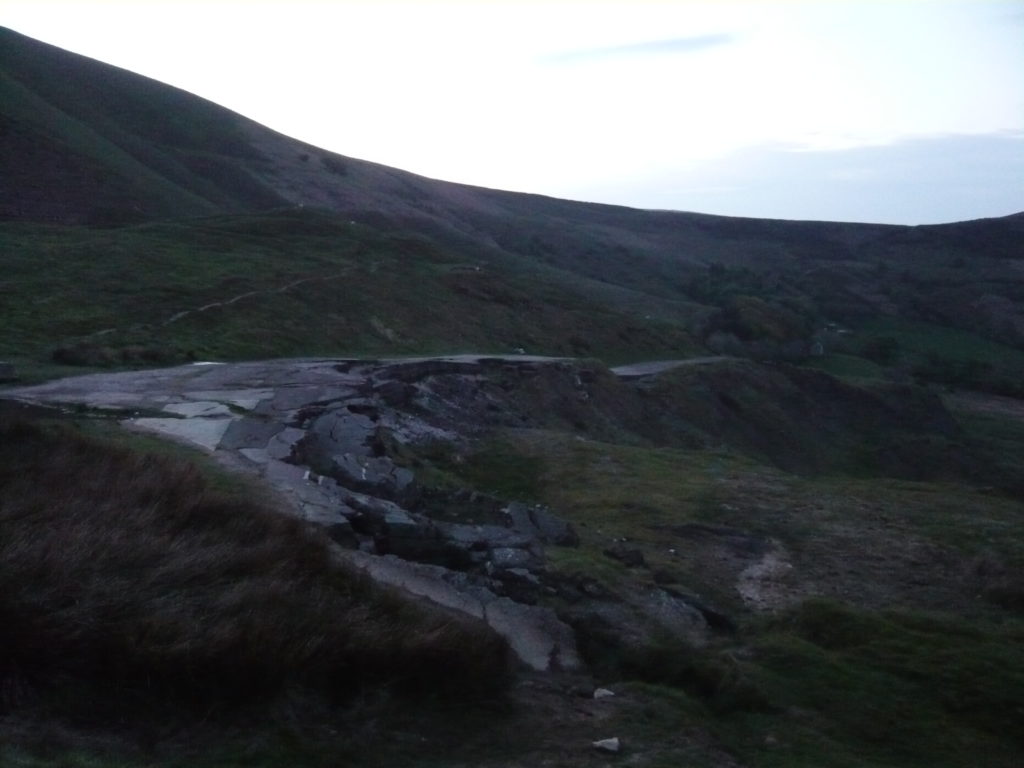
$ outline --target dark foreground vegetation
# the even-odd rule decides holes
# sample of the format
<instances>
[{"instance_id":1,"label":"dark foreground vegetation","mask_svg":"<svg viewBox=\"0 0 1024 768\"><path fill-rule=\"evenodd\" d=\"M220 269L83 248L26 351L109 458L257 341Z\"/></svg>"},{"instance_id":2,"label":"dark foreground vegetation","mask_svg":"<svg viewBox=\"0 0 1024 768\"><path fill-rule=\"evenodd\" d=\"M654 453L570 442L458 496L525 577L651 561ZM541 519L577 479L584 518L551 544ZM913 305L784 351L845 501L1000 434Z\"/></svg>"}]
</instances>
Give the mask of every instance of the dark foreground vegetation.
<instances>
[{"instance_id":1,"label":"dark foreground vegetation","mask_svg":"<svg viewBox=\"0 0 1024 768\"><path fill-rule=\"evenodd\" d=\"M370 691L392 690L408 698L470 699L502 690L508 680L505 644L485 627L406 602L333 564L325 538L249 496L214 491L197 466L181 458L133 451L82 435L67 426L16 421L0 425L0 713L8 717L62 720L97 729L129 729L160 721L165 728L203 721L237 722L240 717L264 718L283 700L300 695L319 701L318 717Z\"/></svg>"}]
</instances>

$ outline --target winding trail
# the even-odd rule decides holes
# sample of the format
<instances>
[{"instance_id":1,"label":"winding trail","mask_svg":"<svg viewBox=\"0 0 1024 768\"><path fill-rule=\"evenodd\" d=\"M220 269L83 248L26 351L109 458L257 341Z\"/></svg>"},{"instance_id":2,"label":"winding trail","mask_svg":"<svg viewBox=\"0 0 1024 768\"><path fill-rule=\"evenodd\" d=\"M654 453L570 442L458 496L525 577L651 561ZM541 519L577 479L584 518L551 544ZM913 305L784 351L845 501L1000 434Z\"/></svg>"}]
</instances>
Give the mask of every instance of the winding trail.
<instances>
[{"instance_id":1,"label":"winding trail","mask_svg":"<svg viewBox=\"0 0 1024 768\"><path fill-rule=\"evenodd\" d=\"M352 265L341 272L332 275L301 278L274 289L256 290L247 292L222 301L212 302L197 308L180 311L163 322L160 326L165 327L187 316L207 311L214 308L228 306L250 297L261 295L281 294L299 285L312 282L324 282L341 278L349 274L360 265Z\"/></svg>"},{"instance_id":2,"label":"winding trail","mask_svg":"<svg viewBox=\"0 0 1024 768\"><path fill-rule=\"evenodd\" d=\"M323 282L342 278L350 274L362 265L354 264L339 272L328 275L299 278L277 288L255 290L246 292L221 301L212 302L199 307L180 311L163 321L159 323L159 327L166 327L190 315L203 312L220 307L228 306L253 296L280 294L306 283ZM81 336L82 340L98 338L114 333L122 329L115 326ZM130 326L130 330L138 330L147 324L137 324ZM369 268L373 268L374 264L370 264Z\"/></svg>"}]
</instances>

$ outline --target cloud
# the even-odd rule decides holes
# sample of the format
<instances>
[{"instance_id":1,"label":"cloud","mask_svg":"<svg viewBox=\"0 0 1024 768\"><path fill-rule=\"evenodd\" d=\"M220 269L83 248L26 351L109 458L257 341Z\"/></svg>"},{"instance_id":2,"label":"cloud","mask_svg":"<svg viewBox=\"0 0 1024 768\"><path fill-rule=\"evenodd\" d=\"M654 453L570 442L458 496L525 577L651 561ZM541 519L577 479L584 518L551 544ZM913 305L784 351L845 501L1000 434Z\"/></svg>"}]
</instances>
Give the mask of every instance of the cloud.
<instances>
[{"instance_id":1,"label":"cloud","mask_svg":"<svg viewBox=\"0 0 1024 768\"><path fill-rule=\"evenodd\" d=\"M722 33L642 42L623 45L562 52L543 57L542 62L552 64L571 64L609 58L660 55L688 54L733 43L734 36Z\"/></svg>"}]
</instances>

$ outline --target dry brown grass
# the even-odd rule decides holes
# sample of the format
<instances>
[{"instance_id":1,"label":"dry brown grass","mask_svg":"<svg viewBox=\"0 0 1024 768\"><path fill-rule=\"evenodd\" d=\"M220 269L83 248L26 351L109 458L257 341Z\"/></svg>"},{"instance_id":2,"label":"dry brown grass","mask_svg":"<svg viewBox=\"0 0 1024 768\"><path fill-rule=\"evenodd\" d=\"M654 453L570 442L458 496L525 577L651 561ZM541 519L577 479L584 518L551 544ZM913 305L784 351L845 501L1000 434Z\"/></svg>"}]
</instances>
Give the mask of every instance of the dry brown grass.
<instances>
[{"instance_id":1,"label":"dry brown grass","mask_svg":"<svg viewBox=\"0 0 1024 768\"><path fill-rule=\"evenodd\" d=\"M496 690L506 681L505 643L484 627L409 603L332 564L326 539L294 520L246 499L213 494L197 467L180 459L132 452L81 436L68 427L22 423L0 424L0 709L13 710L82 688L92 699L100 689L113 701L173 701L206 711L266 700L298 685L338 699L372 686L387 685L406 690L466 693Z\"/></svg>"}]
</instances>

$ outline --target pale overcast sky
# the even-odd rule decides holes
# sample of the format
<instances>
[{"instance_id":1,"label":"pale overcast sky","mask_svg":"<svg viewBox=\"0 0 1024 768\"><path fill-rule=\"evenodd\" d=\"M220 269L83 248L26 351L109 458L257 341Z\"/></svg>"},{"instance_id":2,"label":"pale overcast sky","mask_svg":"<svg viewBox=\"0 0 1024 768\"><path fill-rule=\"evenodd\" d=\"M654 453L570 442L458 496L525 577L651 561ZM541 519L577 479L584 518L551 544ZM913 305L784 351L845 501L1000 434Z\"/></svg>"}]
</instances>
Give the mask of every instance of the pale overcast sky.
<instances>
[{"instance_id":1,"label":"pale overcast sky","mask_svg":"<svg viewBox=\"0 0 1024 768\"><path fill-rule=\"evenodd\" d=\"M0 24L59 46L156 78L219 103L287 134L337 152L442 179L583 200L744 216L931 224L1024 211L1024 0L780 0L693 2L682 0L555 2L399 2L301 1L1 0Z\"/></svg>"}]
</instances>

